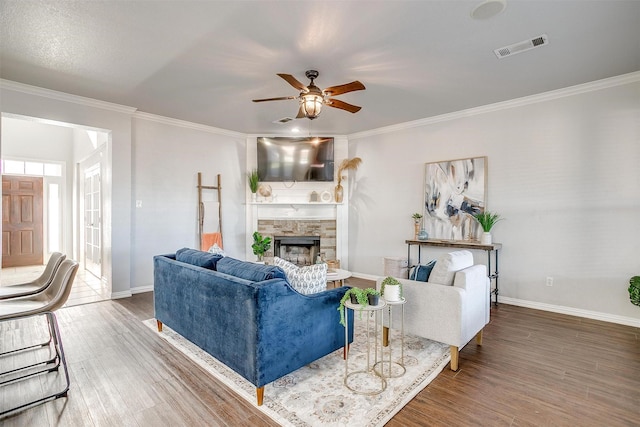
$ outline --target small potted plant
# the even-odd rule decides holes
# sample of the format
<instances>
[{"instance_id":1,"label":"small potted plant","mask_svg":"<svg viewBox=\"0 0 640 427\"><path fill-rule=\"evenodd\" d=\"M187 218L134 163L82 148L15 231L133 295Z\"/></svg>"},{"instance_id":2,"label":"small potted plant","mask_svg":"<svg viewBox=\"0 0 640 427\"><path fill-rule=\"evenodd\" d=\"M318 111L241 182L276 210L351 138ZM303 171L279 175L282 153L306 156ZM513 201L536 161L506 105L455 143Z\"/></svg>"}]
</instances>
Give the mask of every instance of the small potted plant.
<instances>
[{"instance_id":1,"label":"small potted plant","mask_svg":"<svg viewBox=\"0 0 640 427\"><path fill-rule=\"evenodd\" d=\"M369 305L374 306L379 304L380 292L375 289L371 288L366 288L363 292L367 297L367 301Z\"/></svg>"},{"instance_id":2,"label":"small potted plant","mask_svg":"<svg viewBox=\"0 0 640 427\"><path fill-rule=\"evenodd\" d=\"M340 313L340 324L345 326L345 303L348 299L351 303L360 305L360 312L368 303L368 299L367 295L363 289L353 287L347 290L341 299L339 305L338 310Z\"/></svg>"},{"instance_id":3,"label":"small potted plant","mask_svg":"<svg viewBox=\"0 0 640 427\"><path fill-rule=\"evenodd\" d=\"M403 293L402 284L395 277L387 276L382 282L380 291L383 297L387 301L401 301L403 298Z\"/></svg>"},{"instance_id":4,"label":"small potted plant","mask_svg":"<svg viewBox=\"0 0 640 427\"><path fill-rule=\"evenodd\" d=\"M635 305L640 306L640 276L634 276L629 280L630 285L628 289L629 294L631 303Z\"/></svg>"},{"instance_id":5,"label":"small potted plant","mask_svg":"<svg viewBox=\"0 0 640 427\"><path fill-rule=\"evenodd\" d=\"M258 171L257 169L253 169L253 170L247 173L248 182L250 190L252 194L252 201L256 201L257 200L257 196L256 194L258 190L259 184L259 178Z\"/></svg>"},{"instance_id":6,"label":"small potted plant","mask_svg":"<svg viewBox=\"0 0 640 427\"><path fill-rule=\"evenodd\" d=\"M419 213L415 213L411 216L414 220L414 239L418 239L419 233L421 228L421 224L423 216Z\"/></svg>"},{"instance_id":7,"label":"small potted plant","mask_svg":"<svg viewBox=\"0 0 640 427\"><path fill-rule=\"evenodd\" d=\"M481 239L481 244L492 244L492 237L490 232L493 226L499 221L503 219L498 213L487 211L489 210L483 210L485 211L472 215L478 222L481 225L483 232Z\"/></svg>"},{"instance_id":8,"label":"small potted plant","mask_svg":"<svg viewBox=\"0 0 640 427\"><path fill-rule=\"evenodd\" d=\"M271 237L263 237L257 230L253 234L253 238L254 242L252 245L253 253L256 255L259 262L262 262L264 254L270 249L271 241Z\"/></svg>"}]
</instances>

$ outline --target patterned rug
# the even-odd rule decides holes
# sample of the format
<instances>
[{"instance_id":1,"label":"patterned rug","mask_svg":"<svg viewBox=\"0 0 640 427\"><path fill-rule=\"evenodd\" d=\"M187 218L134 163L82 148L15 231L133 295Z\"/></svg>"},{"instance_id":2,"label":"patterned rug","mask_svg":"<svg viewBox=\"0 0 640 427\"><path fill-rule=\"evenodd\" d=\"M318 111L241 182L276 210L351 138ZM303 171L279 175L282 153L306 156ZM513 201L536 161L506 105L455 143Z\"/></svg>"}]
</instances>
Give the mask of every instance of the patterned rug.
<instances>
[{"instance_id":1,"label":"patterned rug","mask_svg":"<svg viewBox=\"0 0 640 427\"><path fill-rule=\"evenodd\" d=\"M386 388L382 393L371 396L355 393L344 385L345 363L342 350L336 351L265 386L263 405L257 408L283 426L382 426L440 373L450 360L449 346L444 344L405 334L404 365L407 373L396 378L386 378ZM164 325L162 334L157 332L155 318L143 322L161 337L251 403L256 405L256 395L255 386L195 345ZM365 369L367 362L366 332L363 321L356 321L355 338L349 352L349 373ZM381 387L380 377L370 373L350 375L349 386L364 391ZM392 329L390 336L393 361L400 361L400 335ZM392 363L392 375L401 374L401 367ZM374 360L372 343L370 357L371 366ZM385 347L385 361L389 357ZM380 364L375 368L380 371ZM388 363L384 369L388 370Z\"/></svg>"}]
</instances>

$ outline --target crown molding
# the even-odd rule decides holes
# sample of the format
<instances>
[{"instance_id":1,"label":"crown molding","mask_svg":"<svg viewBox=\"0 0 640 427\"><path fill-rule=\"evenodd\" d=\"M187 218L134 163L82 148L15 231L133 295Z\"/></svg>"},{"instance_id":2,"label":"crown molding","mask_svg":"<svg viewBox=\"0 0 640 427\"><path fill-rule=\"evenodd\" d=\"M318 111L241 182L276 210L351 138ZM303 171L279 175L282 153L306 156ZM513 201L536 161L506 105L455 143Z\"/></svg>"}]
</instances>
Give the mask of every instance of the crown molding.
<instances>
[{"instance_id":1,"label":"crown molding","mask_svg":"<svg viewBox=\"0 0 640 427\"><path fill-rule=\"evenodd\" d=\"M640 81L640 71L577 85L542 93L491 104L436 116L356 133L348 135L349 140L352 140L400 131L447 121L523 106L600 90L632 83Z\"/></svg>"},{"instance_id":2,"label":"crown molding","mask_svg":"<svg viewBox=\"0 0 640 427\"><path fill-rule=\"evenodd\" d=\"M236 138L240 138L244 139L247 135L243 133L219 128L173 118L138 111L133 114L133 118L144 120L175 126L221 135Z\"/></svg>"},{"instance_id":3,"label":"crown molding","mask_svg":"<svg viewBox=\"0 0 640 427\"><path fill-rule=\"evenodd\" d=\"M138 108L122 105L85 97L29 85L8 80L0 79L0 88L6 89L27 94L44 97L46 98L98 108L125 114L133 114Z\"/></svg>"}]
</instances>

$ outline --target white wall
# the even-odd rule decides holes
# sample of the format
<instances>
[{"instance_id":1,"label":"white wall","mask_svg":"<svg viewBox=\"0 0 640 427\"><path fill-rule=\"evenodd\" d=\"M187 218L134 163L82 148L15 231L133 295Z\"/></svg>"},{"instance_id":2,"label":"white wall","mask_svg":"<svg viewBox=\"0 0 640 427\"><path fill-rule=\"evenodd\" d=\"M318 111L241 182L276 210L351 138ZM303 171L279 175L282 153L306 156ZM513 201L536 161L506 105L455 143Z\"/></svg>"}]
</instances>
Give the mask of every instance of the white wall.
<instances>
[{"instance_id":1,"label":"white wall","mask_svg":"<svg viewBox=\"0 0 640 427\"><path fill-rule=\"evenodd\" d=\"M352 271L373 275L383 275L383 256L407 256L405 240L413 236L411 213L422 211L424 168L426 162L488 155L488 186L487 207L506 217L493 229L494 241L504 244L500 257L500 293L507 301L547 308L564 307L567 312L603 313L601 317L639 324L640 310L629 302L627 290L629 277L640 274L640 228L637 223L640 205L640 77L612 87L601 84L589 89L562 92L496 107L460 113L392 130L351 136L349 156L361 156L363 163L358 171L350 208L350 258ZM485 262L485 252L474 253L477 262ZM427 250L426 260L436 257L440 252ZM552 288L545 285L547 275L555 279Z\"/></svg>"},{"instance_id":2,"label":"white wall","mask_svg":"<svg viewBox=\"0 0 640 427\"><path fill-rule=\"evenodd\" d=\"M197 173L202 171L202 186L216 186L216 174L221 174L223 243L226 254L243 259L245 248L245 188L246 140L243 134L222 135L204 126L193 126L173 120L164 121L156 116L140 114L134 118L133 171L133 200L142 202L142 207L134 208L132 243L132 287L139 289L150 288L153 284L153 255L172 253L183 247L198 248ZM203 201L217 201L215 190L203 190Z\"/></svg>"},{"instance_id":3,"label":"white wall","mask_svg":"<svg viewBox=\"0 0 640 427\"><path fill-rule=\"evenodd\" d=\"M84 99L58 92L33 87L3 80L0 85L0 112L72 124L111 131L111 139L107 145L107 172L103 179L104 196L106 201L104 208L105 222L105 240L103 244L107 255L103 261L103 265L107 279L112 285L112 296L116 297L129 295L131 279L131 254L130 250L131 228L131 116L135 109L94 100Z\"/></svg>"}]
</instances>

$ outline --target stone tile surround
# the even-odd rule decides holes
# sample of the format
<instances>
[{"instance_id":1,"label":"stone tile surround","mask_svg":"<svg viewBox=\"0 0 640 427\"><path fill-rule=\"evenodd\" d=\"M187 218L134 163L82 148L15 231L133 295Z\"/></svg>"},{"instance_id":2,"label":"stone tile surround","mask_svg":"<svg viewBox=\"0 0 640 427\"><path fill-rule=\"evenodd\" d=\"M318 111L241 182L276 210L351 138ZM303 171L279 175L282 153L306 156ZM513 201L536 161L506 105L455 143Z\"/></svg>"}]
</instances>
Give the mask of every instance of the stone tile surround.
<instances>
[{"instance_id":1,"label":"stone tile surround","mask_svg":"<svg viewBox=\"0 0 640 427\"><path fill-rule=\"evenodd\" d=\"M318 220L290 219L285 220L273 219L258 219L258 230L263 236L267 236L273 238L276 236L320 236L320 251L324 256L324 260L336 260L336 232L337 234L336 220L332 219L316 219ZM265 253L265 260L270 261L273 257L273 247Z\"/></svg>"}]
</instances>

